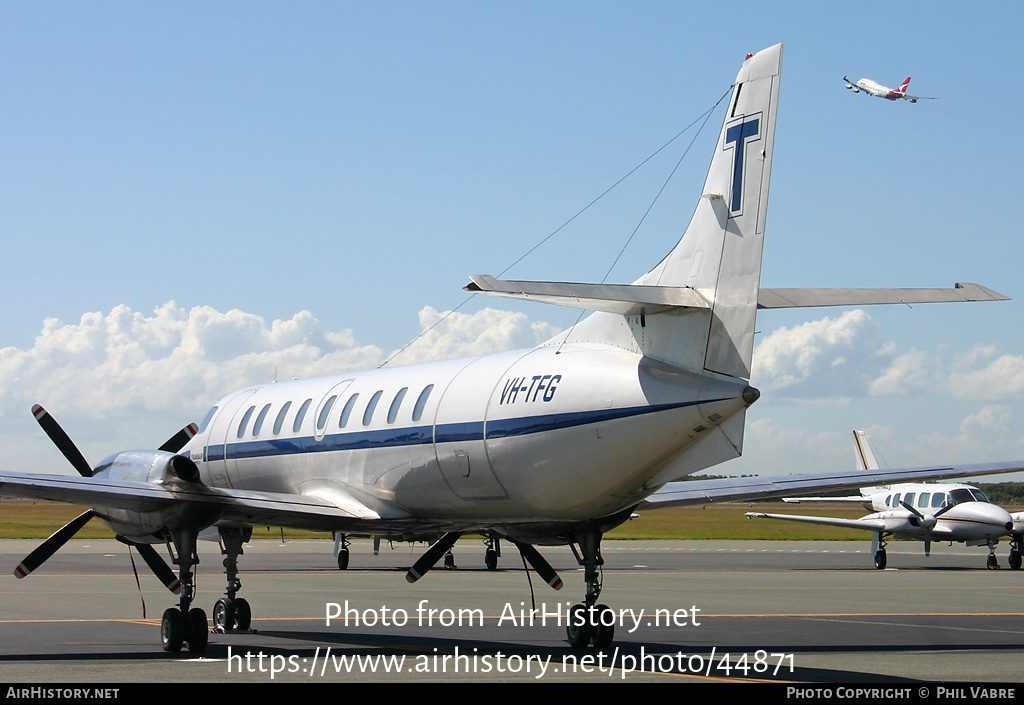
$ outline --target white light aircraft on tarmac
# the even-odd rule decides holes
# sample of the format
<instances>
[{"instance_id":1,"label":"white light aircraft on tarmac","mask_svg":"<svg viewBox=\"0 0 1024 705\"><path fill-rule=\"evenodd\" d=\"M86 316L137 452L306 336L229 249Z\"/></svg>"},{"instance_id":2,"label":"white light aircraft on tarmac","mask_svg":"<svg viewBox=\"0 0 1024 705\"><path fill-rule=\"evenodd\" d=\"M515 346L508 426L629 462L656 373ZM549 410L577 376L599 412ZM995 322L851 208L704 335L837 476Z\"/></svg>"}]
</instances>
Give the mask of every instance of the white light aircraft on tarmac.
<instances>
[{"instance_id":1,"label":"white light aircraft on tarmac","mask_svg":"<svg viewBox=\"0 0 1024 705\"><path fill-rule=\"evenodd\" d=\"M1024 469L1024 462L965 468L949 467L672 483L681 477L741 455L745 410L760 397L749 381L757 309L872 303L997 300L1006 298L972 283L945 290L759 289L759 284L783 47L779 44L748 58L740 68L697 208L679 243L652 269L630 286L501 281L485 276L471 277L470 291L581 307L596 311L573 328L532 349L245 388L218 401L198 428L188 427L157 450L118 452L92 468L48 413L37 407L38 421L82 477L0 472L0 494L78 503L93 507L46 541L17 568L19 575L33 571L94 515L103 518L124 541L138 544L147 563L180 598L163 616L161 630L165 649L204 651L209 634L206 613L193 605L198 533L214 525L222 538L227 587L212 613L216 631L248 628L252 608L238 593L237 559L254 526L285 526L401 539L431 535L440 537L408 571L409 581L420 579L465 531L510 539L549 585L560 588L562 582L533 545L570 544L584 570L585 598L571 609L567 637L575 647L607 645L614 636L601 595L602 534L626 520L641 503L681 504L848 487L889 481ZM152 544L166 544L176 572L160 557Z\"/></svg>"},{"instance_id":2,"label":"white light aircraft on tarmac","mask_svg":"<svg viewBox=\"0 0 1024 705\"><path fill-rule=\"evenodd\" d=\"M747 517L775 519L873 531L872 550L875 567L883 570L886 566L886 538L922 540L928 556L933 541L963 542L970 546L989 546L988 568L998 568L995 549L1000 537L1010 534L1014 523L1009 512L991 502L981 489L965 484L934 484L917 483L862 488L860 496L783 498L787 502L858 502L874 513L855 519L754 512L746 513ZM879 467L863 431L854 431L858 471L870 471ZM1011 568L1020 569L1021 553L1016 542L1011 548L1009 561Z\"/></svg>"},{"instance_id":3,"label":"white light aircraft on tarmac","mask_svg":"<svg viewBox=\"0 0 1024 705\"><path fill-rule=\"evenodd\" d=\"M852 89L855 94L862 91L867 94L893 101L901 99L914 103L920 100L932 100L939 98L907 95L906 92L912 77L907 77L897 89L893 89L866 78L859 79L855 84L844 75L843 79L846 83L846 89Z\"/></svg>"}]
</instances>

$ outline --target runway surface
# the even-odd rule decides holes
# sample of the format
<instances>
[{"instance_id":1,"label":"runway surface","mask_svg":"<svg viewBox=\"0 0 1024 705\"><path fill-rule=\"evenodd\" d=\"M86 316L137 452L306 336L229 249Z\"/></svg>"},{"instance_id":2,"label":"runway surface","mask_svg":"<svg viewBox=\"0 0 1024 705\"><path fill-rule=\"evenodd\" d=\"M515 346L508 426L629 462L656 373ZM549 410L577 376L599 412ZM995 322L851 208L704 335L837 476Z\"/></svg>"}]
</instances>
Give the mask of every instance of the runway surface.
<instances>
[{"instance_id":1,"label":"runway surface","mask_svg":"<svg viewBox=\"0 0 1024 705\"><path fill-rule=\"evenodd\" d=\"M565 641L564 621L568 607L584 596L582 572L565 547L542 548L566 585L556 593L531 572L527 578L515 548L505 543L497 572L484 569L482 542L462 539L456 547L457 570L435 569L414 585L405 581L405 570L426 548L402 544L373 556L370 541L354 541L350 570L338 571L330 541L253 540L240 560L242 592L253 608L253 633L213 635L203 656L164 653L159 644L159 619L164 609L177 604L135 556L142 590L136 584L127 548L113 541L72 542L29 578L17 581L11 571L39 541L0 541L0 683L262 682L673 681L935 682L942 681L1016 682L1024 665L1024 572L1006 568L1006 545L998 550L1002 571L985 570L986 550L936 544L931 557L923 557L920 543L890 542L888 570L874 570L867 542L606 541L602 600L619 614L614 646L605 651L572 651ZM209 613L225 587L217 543L201 542L197 605ZM529 624L531 599L541 611Z\"/></svg>"}]
</instances>

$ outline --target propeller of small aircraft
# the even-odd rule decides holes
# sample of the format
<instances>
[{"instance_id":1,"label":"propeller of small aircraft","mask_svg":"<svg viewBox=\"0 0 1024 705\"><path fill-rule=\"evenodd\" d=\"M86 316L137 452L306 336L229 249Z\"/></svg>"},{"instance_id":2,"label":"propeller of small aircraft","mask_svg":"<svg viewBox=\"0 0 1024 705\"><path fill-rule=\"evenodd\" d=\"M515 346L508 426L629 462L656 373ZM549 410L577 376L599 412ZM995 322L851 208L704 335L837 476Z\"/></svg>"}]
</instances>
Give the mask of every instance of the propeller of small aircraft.
<instances>
[{"instance_id":1,"label":"propeller of small aircraft","mask_svg":"<svg viewBox=\"0 0 1024 705\"><path fill-rule=\"evenodd\" d=\"M917 522L911 519L911 524L917 527L925 529L927 531L931 531L936 524L937 518L951 509L955 505L951 503L942 508L937 512L933 514L923 514L915 508L907 503L901 500L899 504L916 516Z\"/></svg>"},{"instance_id":2,"label":"propeller of small aircraft","mask_svg":"<svg viewBox=\"0 0 1024 705\"><path fill-rule=\"evenodd\" d=\"M14 572L17 578L23 578L38 568L78 532L96 513L89 509L62 527L48 538L19 564ZM47 435L76 470L84 477L93 477L93 471L85 457L55 419L41 406L37 404L32 406L32 414ZM119 541L135 548L159 580L174 594L180 593L180 583L174 572L150 544L139 544L118 536ZM173 453L181 449L196 432L197 427L192 423L174 435L161 446L160 450Z\"/></svg>"}]
</instances>

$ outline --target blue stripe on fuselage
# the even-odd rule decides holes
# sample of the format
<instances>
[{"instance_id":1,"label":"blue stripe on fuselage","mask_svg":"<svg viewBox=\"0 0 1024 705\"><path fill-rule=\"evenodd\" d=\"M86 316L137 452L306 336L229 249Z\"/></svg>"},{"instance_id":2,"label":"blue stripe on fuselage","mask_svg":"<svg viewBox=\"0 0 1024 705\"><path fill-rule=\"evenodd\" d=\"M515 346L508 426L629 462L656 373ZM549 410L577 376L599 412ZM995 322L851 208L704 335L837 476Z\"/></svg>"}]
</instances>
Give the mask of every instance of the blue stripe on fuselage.
<instances>
[{"instance_id":1,"label":"blue stripe on fuselage","mask_svg":"<svg viewBox=\"0 0 1024 705\"><path fill-rule=\"evenodd\" d=\"M462 422L429 426L361 431L325 435L319 440L311 436L281 439L257 440L206 446L206 458L209 462L228 459L234 460L299 454L405 446L452 442L485 440L484 422ZM520 436L676 409L699 404L719 402L725 398L626 408L562 413L487 421L485 438L500 438Z\"/></svg>"}]
</instances>

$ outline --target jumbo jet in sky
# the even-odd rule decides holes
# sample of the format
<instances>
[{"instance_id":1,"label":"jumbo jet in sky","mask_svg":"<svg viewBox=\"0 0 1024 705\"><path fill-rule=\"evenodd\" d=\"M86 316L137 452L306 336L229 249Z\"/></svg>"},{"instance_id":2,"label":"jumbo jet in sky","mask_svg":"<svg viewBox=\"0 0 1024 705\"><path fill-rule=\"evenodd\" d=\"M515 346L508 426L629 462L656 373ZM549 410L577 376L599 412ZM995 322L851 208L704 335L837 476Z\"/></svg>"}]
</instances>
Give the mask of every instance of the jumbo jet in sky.
<instances>
[{"instance_id":1,"label":"jumbo jet in sky","mask_svg":"<svg viewBox=\"0 0 1024 705\"><path fill-rule=\"evenodd\" d=\"M883 570L886 566L886 538L923 540L925 555L930 555L931 543L935 541L963 542L970 546L989 546L988 568L999 568L995 552L999 539L1013 531L1014 522L1009 512L992 503L979 488L962 484L933 484L917 483L862 488L860 496L827 498L819 497L783 498L788 502L858 502L873 513L857 519L753 512L746 513L747 517L776 519L873 531L872 550L875 567ZM863 431L854 431L858 471L877 470L878 464ZM1019 547L1015 545L1010 549L1010 568L1019 569L1022 563Z\"/></svg>"},{"instance_id":2,"label":"jumbo jet in sky","mask_svg":"<svg viewBox=\"0 0 1024 705\"><path fill-rule=\"evenodd\" d=\"M440 537L408 571L407 580L419 580L465 531L508 539L552 587L562 582L534 545L570 544L583 570L585 597L571 608L566 630L572 646L606 646L614 637L601 594L601 537L644 503L680 504L787 494L927 477L957 476L1024 469L1024 462L953 468L948 467L673 483L681 477L741 455L745 411L760 395L748 382L758 308L1006 299L983 287L966 283L949 290L761 290L759 285L782 58L782 44L747 58L738 74L696 211L679 242L657 265L631 285L501 281L487 276L471 277L470 291L592 309L591 316L537 348L246 388L219 400L197 429L189 426L156 450L118 452L92 468L49 414L37 407L35 416L82 477L0 473L0 494L78 503L92 507L38 547L15 571L20 575L32 572L93 516L100 516L124 541L136 544L158 577L179 594L178 606L166 610L160 627L165 650L204 651L210 631L206 612L194 606L198 532L215 525L222 539L227 586L213 613L215 631L248 628L252 608L239 592L237 559L254 526L271 525L394 538ZM166 544L175 572L152 545Z\"/></svg>"},{"instance_id":3,"label":"jumbo jet in sky","mask_svg":"<svg viewBox=\"0 0 1024 705\"><path fill-rule=\"evenodd\" d=\"M907 100L912 103L915 103L919 100L927 100L938 99L938 97L927 97L908 95L906 93L912 77L907 77L896 90L878 83L870 79L863 78L854 83L845 76L842 79L846 82L846 89L852 89L854 93L858 93L862 91L870 95L887 99L893 101L901 99Z\"/></svg>"}]
</instances>

